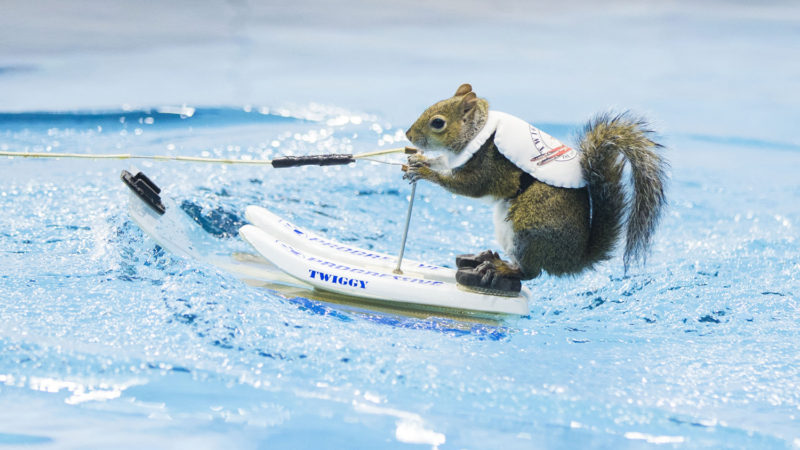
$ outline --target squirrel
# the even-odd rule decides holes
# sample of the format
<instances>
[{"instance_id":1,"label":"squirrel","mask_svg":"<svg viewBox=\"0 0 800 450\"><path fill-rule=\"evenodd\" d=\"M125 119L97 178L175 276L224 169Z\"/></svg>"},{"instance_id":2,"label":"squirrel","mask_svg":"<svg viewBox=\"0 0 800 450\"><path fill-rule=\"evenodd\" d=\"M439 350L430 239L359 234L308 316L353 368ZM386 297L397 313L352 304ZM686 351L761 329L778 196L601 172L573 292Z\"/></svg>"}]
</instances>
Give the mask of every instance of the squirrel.
<instances>
[{"instance_id":1,"label":"squirrel","mask_svg":"<svg viewBox=\"0 0 800 450\"><path fill-rule=\"evenodd\" d=\"M644 260L665 201L667 161L660 155L661 145L654 141L646 122L627 113L598 115L587 123L578 137L577 150L570 148L525 122L510 115L489 110L488 100L477 97L470 84L462 84L452 97L436 103L423 112L406 133L407 138L424 153L410 154L403 177L411 182L428 180L455 194L495 201L495 235L510 261L502 260L498 253L488 250L478 254L457 256L457 282L466 287L503 295L516 295L521 289L520 281L539 277L543 271L555 276L576 275L612 257L624 227L626 235L624 265L626 273L632 261ZM623 174L626 160L630 166L631 192L627 194ZM442 154L435 158L427 158L425 151Z\"/></svg>"}]
</instances>

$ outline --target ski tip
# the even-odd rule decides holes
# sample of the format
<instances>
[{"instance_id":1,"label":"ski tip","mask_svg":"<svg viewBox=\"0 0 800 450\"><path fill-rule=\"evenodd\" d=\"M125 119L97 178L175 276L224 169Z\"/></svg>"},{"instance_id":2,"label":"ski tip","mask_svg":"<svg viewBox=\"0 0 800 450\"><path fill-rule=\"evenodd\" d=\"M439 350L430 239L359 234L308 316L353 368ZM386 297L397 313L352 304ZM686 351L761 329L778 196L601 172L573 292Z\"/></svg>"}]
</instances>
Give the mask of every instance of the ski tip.
<instances>
[{"instance_id":1,"label":"ski tip","mask_svg":"<svg viewBox=\"0 0 800 450\"><path fill-rule=\"evenodd\" d=\"M160 215L164 214L166 209L160 196L161 190L152 180L143 173L139 171L135 176L126 170L122 170L120 177L123 182L144 202Z\"/></svg>"}]
</instances>

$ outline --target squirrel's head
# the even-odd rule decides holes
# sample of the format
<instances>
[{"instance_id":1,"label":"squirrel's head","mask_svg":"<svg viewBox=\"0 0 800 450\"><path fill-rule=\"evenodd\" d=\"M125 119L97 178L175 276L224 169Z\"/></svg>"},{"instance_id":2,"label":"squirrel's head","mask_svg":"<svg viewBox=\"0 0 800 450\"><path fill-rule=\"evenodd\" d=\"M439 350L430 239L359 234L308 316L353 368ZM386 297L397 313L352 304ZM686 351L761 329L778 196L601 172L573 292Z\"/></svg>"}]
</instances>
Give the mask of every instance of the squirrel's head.
<instances>
[{"instance_id":1,"label":"squirrel's head","mask_svg":"<svg viewBox=\"0 0 800 450\"><path fill-rule=\"evenodd\" d=\"M469 84L462 84L457 90L454 96L436 103L424 111L406 133L407 138L417 147L424 150L447 150L458 154L485 125L487 119L489 106L487 100L478 98Z\"/></svg>"}]
</instances>

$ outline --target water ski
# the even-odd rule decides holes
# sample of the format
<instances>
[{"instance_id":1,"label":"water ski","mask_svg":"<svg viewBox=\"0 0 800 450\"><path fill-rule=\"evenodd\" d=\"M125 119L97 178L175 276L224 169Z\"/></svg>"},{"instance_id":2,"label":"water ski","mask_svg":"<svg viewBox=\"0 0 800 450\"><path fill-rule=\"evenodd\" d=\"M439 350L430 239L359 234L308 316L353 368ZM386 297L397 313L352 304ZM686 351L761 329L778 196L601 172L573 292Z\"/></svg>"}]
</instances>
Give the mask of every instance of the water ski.
<instances>
[{"instance_id":1,"label":"water ski","mask_svg":"<svg viewBox=\"0 0 800 450\"><path fill-rule=\"evenodd\" d=\"M345 245L305 230L260 207L252 206L246 209L246 218L251 224L240 228L241 235L258 253L227 253L217 240L210 236L171 199L162 193L159 198L163 208L154 208L152 202L133 189L129 196L129 215L145 233L166 250L177 255L204 263L234 275L251 285L269 288L289 299L299 297L374 311L418 317L440 316L465 320L494 320L502 317L527 315L530 291L524 287L518 296L508 297L469 292L456 284L455 270L418 261L403 260L403 274L392 273L398 257Z\"/></svg>"},{"instance_id":2,"label":"water ski","mask_svg":"<svg viewBox=\"0 0 800 450\"><path fill-rule=\"evenodd\" d=\"M403 274L393 273L397 257L347 245L325 238L303 229L258 206L249 206L244 217L253 225L245 225L240 230L241 236L255 248L258 253L288 274L320 289L381 301L497 314L528 315L529 290L525 287L515 296L501 296L469 291L456 283L456 270L408 259L403 262Z\"/></svg>"}]
</instances>

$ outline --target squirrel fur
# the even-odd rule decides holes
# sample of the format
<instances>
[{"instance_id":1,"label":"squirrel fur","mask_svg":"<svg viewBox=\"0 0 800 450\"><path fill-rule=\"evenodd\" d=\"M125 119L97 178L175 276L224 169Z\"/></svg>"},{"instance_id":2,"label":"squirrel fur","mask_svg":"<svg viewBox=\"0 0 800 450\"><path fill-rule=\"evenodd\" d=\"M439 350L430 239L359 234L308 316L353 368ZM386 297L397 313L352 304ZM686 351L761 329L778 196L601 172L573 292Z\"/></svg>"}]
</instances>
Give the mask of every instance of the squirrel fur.
<instances>
[{"instance_id":1,"label":"squirrel fur","mask_svg":"<svg viewBox=\"0 0 800 450\"><path fill-rule=\"evenodd\" d=\"M544 271L555 276L578 274L611 257L624 228L626 235L624 262L626 271L632 262L644 259L664 205L667 161L658 153L662 146L654 141L645 121L625 113L617 115L600 114L585 125L578 140L581 170L587 186L576 188L555 187L536 179L515 165L498 150L492 135L466 163L456 168L448 166L447 161L461 152L487 122L489 102L476 96L469 84L462 84L453 96L428 107L406 133L408 140L424 151L439 151L445 154L437 158L429 158L423 154L411 155L404 177L412 182L422 179L438 184L452 193L478 198L488 197L496 202L495 225L497 236L510 262L504 261L495 253L489 252L490 258L483 266L502 276L529 279L537 277ZM631 193L627 193L623 177L626 160L630 167Z\"/></svg>"}]
</instances>

